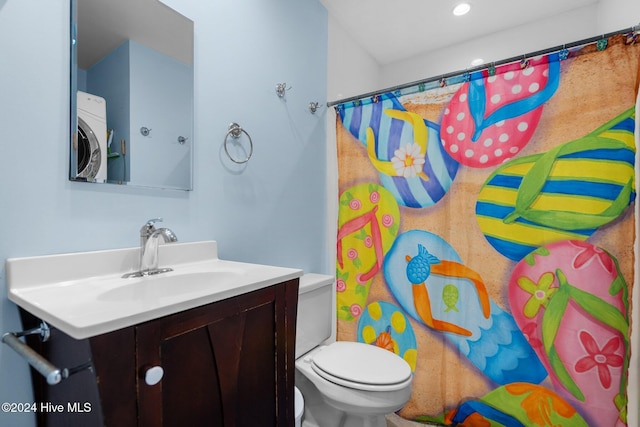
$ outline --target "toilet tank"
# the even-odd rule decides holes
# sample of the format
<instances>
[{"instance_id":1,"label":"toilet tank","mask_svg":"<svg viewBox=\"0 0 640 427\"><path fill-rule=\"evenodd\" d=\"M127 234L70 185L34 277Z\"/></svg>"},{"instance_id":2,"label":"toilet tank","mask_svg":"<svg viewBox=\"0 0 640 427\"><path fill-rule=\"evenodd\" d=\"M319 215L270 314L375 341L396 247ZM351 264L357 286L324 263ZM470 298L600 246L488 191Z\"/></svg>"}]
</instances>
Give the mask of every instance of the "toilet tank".
<instances>
[{"instance_id":1,"label":"toilet tank","mask_svg":"<svg viewBox=\"0 0 640 427\"><path fill-rule=\"evenodd\" d=\"M305 274L300 279L296 329L296 344L295 355L296 359L327 340L331 336L334 307L333 302L334 279L332 276L316 274Z\"/></svg>"}]
</instances>

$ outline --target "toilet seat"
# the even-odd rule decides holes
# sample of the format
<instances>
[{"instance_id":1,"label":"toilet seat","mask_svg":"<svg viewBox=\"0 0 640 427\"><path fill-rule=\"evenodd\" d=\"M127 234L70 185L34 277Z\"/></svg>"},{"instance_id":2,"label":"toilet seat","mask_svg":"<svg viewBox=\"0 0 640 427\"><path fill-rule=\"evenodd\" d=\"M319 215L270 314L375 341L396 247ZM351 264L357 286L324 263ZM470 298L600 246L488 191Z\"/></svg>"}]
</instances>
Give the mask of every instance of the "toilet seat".
<instances>
[{"instance_id":1,"label":"toilet seat","mask_svg":"<svg viewBox=\"0 0 640 427\"><path fill-rule=\"evenodd\" d=\"M371 345L355 342L340 341L331 344L313 356L311 367L320 377L342 386L365 391L389 391L400 390L412 382L412 375L410 366L404 359L387 350Z\"/></svg>"}]
</instances>

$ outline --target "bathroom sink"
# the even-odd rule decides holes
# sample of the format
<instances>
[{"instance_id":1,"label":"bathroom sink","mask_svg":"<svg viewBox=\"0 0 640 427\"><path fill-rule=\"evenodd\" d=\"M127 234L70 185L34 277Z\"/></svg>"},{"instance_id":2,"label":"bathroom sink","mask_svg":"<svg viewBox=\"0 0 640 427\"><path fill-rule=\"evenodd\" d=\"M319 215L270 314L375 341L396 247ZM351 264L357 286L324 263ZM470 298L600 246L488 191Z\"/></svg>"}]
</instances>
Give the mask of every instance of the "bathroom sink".
<instances>
[{"instance_id":1,"label":"bathroom sink","mask_svg":"<svg viewBox=\"0 0 640 427\"><path fill-rule=\"evenodd\" d=\"M141 299L147 300L168 299L183 295L207 294L221 289L222 285L236 279L236 276L243 274L243 270L238 268L213 271L207 271L180 273L169 272L159 275L117 280L118 284L102 293L97 298L104 301L116 301L123 302Z\"/></svg>"},{"instance_id":2,"label":"bathroom sink","mask_svg":"<svg viewBox=\"0 0 640 427\"><path fill-rule=\"evenodd\" d=\"M105 333L273 285L302 276L302 270L296 269L224 260L218 258L217 244L213 241L165 244L159 247L160 267L171 267L173 271L150 276L123 279L123 275L137 270L139 259L139 248L135 248L8 259L6 263L8 298L22 308L76 339L81 339Z\"/></svg>"}]
</instances>

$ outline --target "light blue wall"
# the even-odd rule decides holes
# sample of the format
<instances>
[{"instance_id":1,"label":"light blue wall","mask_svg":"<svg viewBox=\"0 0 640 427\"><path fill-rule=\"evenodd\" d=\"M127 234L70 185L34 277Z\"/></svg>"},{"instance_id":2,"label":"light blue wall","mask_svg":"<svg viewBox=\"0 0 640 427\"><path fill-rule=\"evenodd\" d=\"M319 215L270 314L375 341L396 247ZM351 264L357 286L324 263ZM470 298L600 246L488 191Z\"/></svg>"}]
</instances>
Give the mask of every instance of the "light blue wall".
<instances>
[{"instance_id":1,"label":"light blue wall","mask_svg":"<svg viewBox=\"0 0 640 427\"><path fill-rule=\"evenodd\" d=\"M126 144L130 139L130 68L129 41L125 41L86 71L86 92L105 98L107 111L107 129L114 130L112 148L115 152L121 152L121 146L120 141L124 140ZM128 181L130 168L128 164L131 156L107 159L107 179Z\"/></svg>"},{"instance_id":2,"label":"light blue wall","mask_svg":"<svg viewBox=\"0 0 640 427\"><path fill-rule=\"evenodd\" d=\"M68 182L68 151L69 69L68 38L69 6L66 0L0 0L0 258L137 246L139 228L146 219L161 215L183 242L216 238L222 258L303 268L307 271L327 273L331 250L325 244L325 138L324 109L312 116L307 108L309 102L326 99L327 15L319 0L259 0L179 1L182 13L195 20L195 159L194 192L179 192ZM0 402L32 402L27 365L6 346L0 346ZM253 157L243 169L225 160L221 142L231 121L239 122L253 137L255 148ZM20 330L16 306L7 300L4 265L0 270L0 331ZM33 426L33 416L0 414L0 425ZM292 87L284 101L275 95L275 84L285 82Z\"/></svg>"},{"instance_id":3,"label":"light blue wall","mask_svg":"<svg viewBox=\"0 0 640 427\"><path fill-rule=\"evenodd\" d=\"M77 77L76 75L77 83L77 89L81 91L87 92L87 73L86 71L81 69L77 69Z\"/></svg>"},{"instance_id":4,"label":"light blue wall","mask_svg":"<svg viewBox=\"0 0 640 427\"><path fill-rule=\"evenodd\" d=\"M112 152L122 153L121 140L126 142L126 156L108 159L108 180L113 181L124 181L140 186L159 186L167 188L192 189L192 179L189 164L191 158L193 114L193 67L131 40L127 40L87 70L87 92L105 98L107 109L107 128L113 130ZM151 133L144 137L139 130L143 127L151 129ZM187 137L187 142L183 144L178 143L178 136Z\"/></svg>"},{"instance_id":5,"label":"light blue wall","mask_svg":"<svg viewBox=\"0 0 640 427\"><path fill-rule=\"evenodd\" d=\"M167 188L192 188L192 183L189 165L191 154L193 99L193 68L189 65L135 42L131 41L129 45L130 71L130 113L131 127L129 157L131 182L140 185L158 183ZM144 136L138 131L142 127L148 127L152 131L148 136ZM186 144L178 144L178 136L188 137Z\"/></svg>"}]
</instances>

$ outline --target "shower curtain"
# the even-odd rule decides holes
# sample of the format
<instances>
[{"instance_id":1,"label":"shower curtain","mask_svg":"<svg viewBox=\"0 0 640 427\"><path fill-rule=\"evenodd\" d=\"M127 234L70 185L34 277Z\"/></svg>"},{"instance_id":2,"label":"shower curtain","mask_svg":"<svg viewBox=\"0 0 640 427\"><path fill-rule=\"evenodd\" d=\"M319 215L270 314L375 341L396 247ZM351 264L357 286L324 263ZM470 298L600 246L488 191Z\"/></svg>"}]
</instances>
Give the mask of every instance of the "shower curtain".
<instances>
[{"instance_id":1,"label":"shower curtain","mask_svg":"<svg viewBox=\"0 0 640 427\"><path fill-rule=\"evenodd\" d=\"M620 35L596 43L461 75L428 89L423 85L337 105L337 137L339 184L336 290L339 340L357 341L386 348L407 360L414 373L412 397L398 415L407 420L444 425L483 426L576 426L603 427L626 426L627 394L635 256L635 107L640 79L640 45L635 34Z\"/></svg>"}]
</instances>

